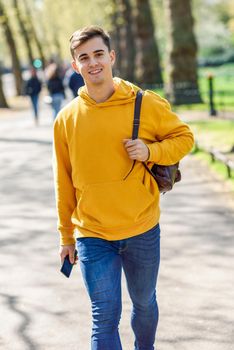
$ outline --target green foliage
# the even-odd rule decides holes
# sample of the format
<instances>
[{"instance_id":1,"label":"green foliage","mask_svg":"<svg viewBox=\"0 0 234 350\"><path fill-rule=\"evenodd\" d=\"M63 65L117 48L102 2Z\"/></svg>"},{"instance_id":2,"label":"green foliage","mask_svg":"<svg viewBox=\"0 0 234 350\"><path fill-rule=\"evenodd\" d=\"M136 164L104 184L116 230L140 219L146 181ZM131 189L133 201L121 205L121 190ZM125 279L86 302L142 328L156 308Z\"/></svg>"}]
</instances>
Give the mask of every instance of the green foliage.
<instances>
[{"instance_id":1,"label":"green foliage","mask_svg":"<svg viewBox=\"0 0 234 350\"><path fill-rule=\"evenodd\" d=\"M205 103L200 104L185 106L181 105L175 109L178 111L186 109L201 111L209 110L209 93L208 76L213 75L214 96L214 100L215 106L218 111L234 111L234 64L227 64L217 67L203 67L198 69L199 81L199 86L203 102Z\"/></svg>"},{"instance_id":2,"label":"green foliage","mask_svg":"<svg viewBox=\"0 0 234 350\"><path fill-rule=\"evenodd\" d=\"M173 106L174 110L179 113L179 112L184 110L199 111L209 111L209 96L208 75L213 75L214 79L214 100L215 106L218 112L233 111L234 109L234 64L228 64L217 67L198 68L199 82L199 86L203 102L205 103L200 104ZM165 97L164 89L160 88L161 89L155 89L153 90L161 96ZM164 75L164 81L166 78Z\"/></svg>"},{"instance_id":3,"label":"green foliage","mask_svg":"<svg viewBox=\"0 0 234 350\"><path fill-rule=\"evenodd\" d=\"M82 27L92 24L104 26L108 29L110 25L107 20L108 16L112 9L110 2L106 0L91 0L87 1L77 0L69 0L69 3L63 0L57 0L52 2L51 0L44 0L42 9L41 10L41 16L46 33L48 33L48 42L54 54L58 53L58 43L61 51L59 54L64 58L70 59L69 48L69 38L73 32Z\"/></svg>"},{"instance_id":4,"label":"green foliage","mask_svg":"<svg viewBox=\"0 0 234 350\"><path fill-rule=\"evenodd\" d=\"M215 67L203 68L199 69L199 77L200 87L204 100L204 102L208 103L208 82L207 75L213 75L214 95L214 101L218 109L234 109L234 64L228 64L219 67Z\"/></svg>"},{"instance_id":5,"label":"green foliage","mask_svg":"<svg viewBox=\"0 0 234 350\"><path fill-rule=\"evenodd\" d=\"M104 28L110 29L109 15L112 10L111 2L107 0L91 0L87 1L77 0L69 0L69 2L62 0L50 1L52 0L26 0L31 12L32 19L37 33L44 49L48 56L59 56L64 59L70 59L69 49L69 38L74 31L84 26L92 24L96 24L106 27ZM16 14L12 0L3 0L6 8L14 35L17 43L19 54L23 63L27 63L26 51L16 19ZM27 26L26 12L22 1L19 1L21 14ZM0 53L0 59L4 59L4 63L10 66L10 56L8 53L7 58ZM5 51L6 45L0 34L0 47L5 46L1 53Z\"/></svg>"},{"instance_id":6,"label":"green foliage","mask_svg":"<svg viewBox=\"0 0 234 350\"><path fill-rule=\"evenodd\" d=\"M106 29L111 30L111 15L113 12L115 0L91 0L87 1L77 0L71 0L67 1L61 0L26 0L31 10L31 14L35 28L47 56L60 54L62 58L70 60L68 45L68 40L71 34L76 30L81 27L92 24L98 24L104 26ZM199 57L208 57L212 54L232 52L234 45L234 4L233 0L218 0L214 1L206 0L193 0L193 5L196 31L199 47ZM163 58L162 67L165 67L165 54L167 41L166 24L163 4L163 0L150 0L157 36L161 57ZM27 63L26 51L15 16L12 0L1 0L5 6L17 44L20 58L23 63ZM4 60L4 64L10 65L10 56L7 48L0 27L0 60ZM20 9L26 25L27 25L27 18L24 5L24 1L19 1ZM34 52L38 55L37 48L33 45ZM135 6L135 0L131 0L133 7Z\"/></svg>"},{"instance_id":7,"label":"green foliage","mask_svg":"<svg viewBox=\"0 0 234 350\"><path fill-rule=\"evenodd\" d=\"M234 19L233 0L218 0L214 1L206 0L193 0L194 7L195 27L199 48L199 57L208 57L211 55L223 54L232 47L232 49L234 45L233 38L234 32L234 28L231 24Z\"/></svg>"}]
</instances>

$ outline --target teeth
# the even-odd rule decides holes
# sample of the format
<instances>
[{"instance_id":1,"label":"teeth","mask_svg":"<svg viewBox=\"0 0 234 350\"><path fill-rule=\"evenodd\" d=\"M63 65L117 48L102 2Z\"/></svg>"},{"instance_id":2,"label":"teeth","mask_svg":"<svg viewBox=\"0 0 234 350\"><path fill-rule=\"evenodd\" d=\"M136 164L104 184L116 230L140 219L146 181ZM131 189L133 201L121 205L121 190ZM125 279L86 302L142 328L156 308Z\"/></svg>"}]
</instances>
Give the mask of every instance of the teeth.
<instances>
[{"instance_id":1,"label":"teeth","mask_svg":"<svg viewBox=\"0 0 234 350\"><path fill-rule=\"evenodd\" d=\"M101 72L101 70L94 70L96 71L91 71L90 74L95 74Z\"/></svg>"}]
</instances>

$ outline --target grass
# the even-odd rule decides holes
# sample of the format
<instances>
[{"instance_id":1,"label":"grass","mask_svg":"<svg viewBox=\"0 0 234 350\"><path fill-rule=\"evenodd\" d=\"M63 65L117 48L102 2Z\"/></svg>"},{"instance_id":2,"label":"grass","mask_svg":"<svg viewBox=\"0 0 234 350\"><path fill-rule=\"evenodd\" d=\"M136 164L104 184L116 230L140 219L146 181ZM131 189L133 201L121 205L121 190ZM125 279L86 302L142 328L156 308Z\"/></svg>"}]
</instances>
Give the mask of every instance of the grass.
<instances>
[{"instance_id":1,"label":"grass","mask_svg":"<svg viewBox=\"0 0 234 350\"><path fill-rule=\"evenodd\" d=\"M215 120L211 120L195 121L189 122L189 124L194 133L197 142L201 149L209 149L214 148L222 152L227 153L228 157L234 161L234 154L229 152L234 145L234 120L223 120L219 119ZM228 179L227 174L227 170L225 165L219 161L211 162L211 156L207 153L200 150L195 153L197 157L207 162L211 168L213 170L220 175L221 178L226 181L231 185L232 190L234 190L234 172L233 170L231 179Z\"/></svg>"},{"instance_id":2,"label":"grass","mask_svg":"<svg viewBox=\"0 0 234 350\"><path fill-rule=\"evenodd\" d=\"M189 124L194 133L195 137L200 144L205 148L209 148L213 147L218 149L218 150L226 152L230 150L234 144L234 120L212 119L197 121L193 121L189 122Z\"/></svg>"},{"instance_id":3,"label":"grass","mask_svg":"<svg viewBox=\"0 0 234 350\"><path fill-rule=\"evenodd\" d=\"M234 64L228 64L218 67L205 67L199 69L199 85L203 100L207 105L208 101L209 87L207 76L211 75L213 76L214 98L215 105L220 109L227 109L234 108Z\"/></svg>"},{"instance_id":4,"label":"grass","mask_svg":"<svg viewBox=\"0 0 234 350\"><path fill-rule=\"evenodd\" d=\"M205 111L209 110L209 91L208 76L213 75L214 96L214 100L215 108L219 111L234 111L234 64L227 64L217 67L204 67L198 69L198 77L199 87L202 99L205 103L189 105L184 105L176 106L176 110L178 111L186 109L189 110L194 110ZM165 96L163 89L155 91L162 96Z\"/></svg>"}]
</instances>

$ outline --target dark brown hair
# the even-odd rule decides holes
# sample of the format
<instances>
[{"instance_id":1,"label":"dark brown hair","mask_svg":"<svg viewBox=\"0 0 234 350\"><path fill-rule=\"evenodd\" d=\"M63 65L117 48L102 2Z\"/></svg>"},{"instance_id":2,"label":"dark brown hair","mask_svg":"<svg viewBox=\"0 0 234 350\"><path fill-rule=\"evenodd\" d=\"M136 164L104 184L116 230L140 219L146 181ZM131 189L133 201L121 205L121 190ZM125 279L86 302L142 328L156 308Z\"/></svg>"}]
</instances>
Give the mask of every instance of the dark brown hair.
<instances>
[{"instance_id":1,"label":"dark brown hair","mask_svg":"<svg viewBox=\"0 0 234 350\"><path fill-rule=\"evenodd\" d=\"M93 25L81 29L74 32L70 38L70 51L73 58L74 58L75 49L90 39L96 37L101 37L104 43L107 47L109 51L111 50L110 39L110 38L109 34L100 27L95 25Z\"/></svg>"}]
</instances>

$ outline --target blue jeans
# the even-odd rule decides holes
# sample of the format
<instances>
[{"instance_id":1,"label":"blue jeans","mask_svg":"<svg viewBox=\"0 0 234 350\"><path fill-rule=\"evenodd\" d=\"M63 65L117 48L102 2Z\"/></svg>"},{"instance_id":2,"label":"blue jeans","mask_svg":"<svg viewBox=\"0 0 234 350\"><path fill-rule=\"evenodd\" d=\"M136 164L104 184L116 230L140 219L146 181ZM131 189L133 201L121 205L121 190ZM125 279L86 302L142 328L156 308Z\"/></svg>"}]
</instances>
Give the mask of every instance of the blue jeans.
<instances>
[{"instance_id":1,"label":"blue jeans","mask_svg":"<svg viewBox=\"0 0 234 350\"><path fill-rule=\"evenodd\" d=\"M34 115L36 122L38 119L38 106L39 94L35 94L37 95L32 95L30 96L32 104Z\"/></svg>"},{"instance_id":2,"label":"blue jeans","mask_svg":"<svg viewBox=\"0 0 234 350\"><path fill-rule=\"evenodd\" d=\"M153 350L158 319L158 308L156 298L156 284L160 259L160 227L157 225L146 233L126 239L114 241L109 241L97 238L86 237L77 239L77 245L78 253L81 269L85 284L91 300L93 324L91 346L92 350L121 350L122 348L118 329L121 313L122 302L121 301L121 273L123 268L126 277L129 294L133 304L131 323L133 331L135 335L135 350Z\"/></svg>"},{"instance_id":3,"label":"blue jeans","mask_svg":"<svg viewBox=\"0 0 234 350\"><path fill-rule=\"evenodd\" d=\"M64 94L62 93L55 93L51 95L52 99L51 105L53 110L53 114L54 118L56 117L61 108L62 103L64 98Z\"/></svg>"}]
</instances>

